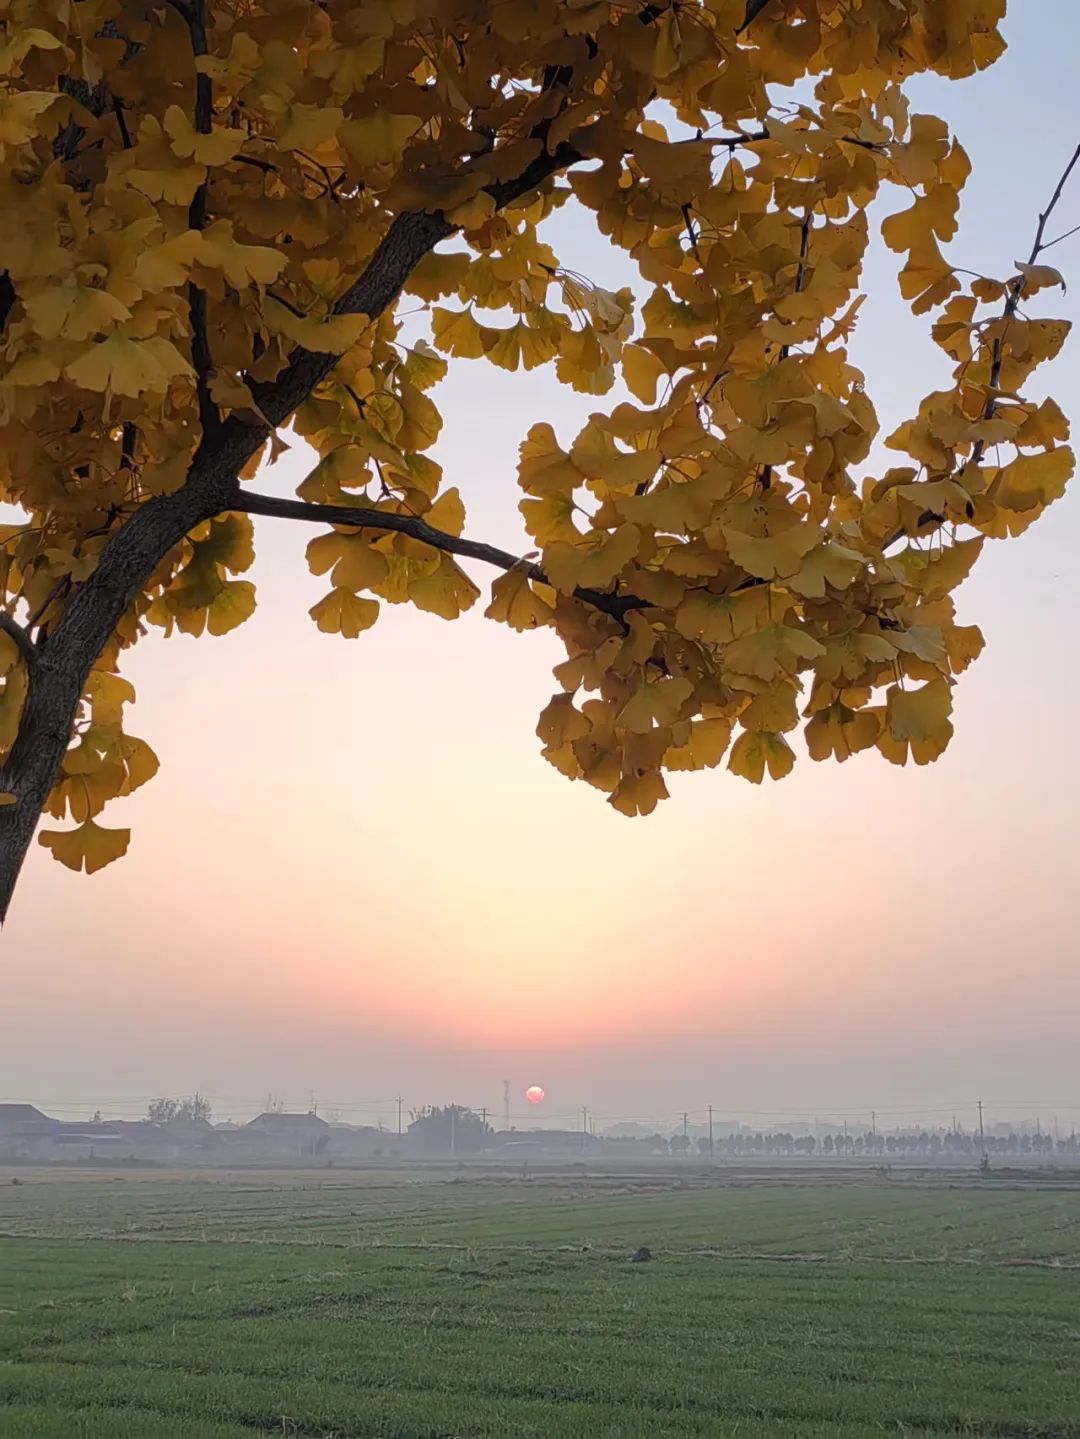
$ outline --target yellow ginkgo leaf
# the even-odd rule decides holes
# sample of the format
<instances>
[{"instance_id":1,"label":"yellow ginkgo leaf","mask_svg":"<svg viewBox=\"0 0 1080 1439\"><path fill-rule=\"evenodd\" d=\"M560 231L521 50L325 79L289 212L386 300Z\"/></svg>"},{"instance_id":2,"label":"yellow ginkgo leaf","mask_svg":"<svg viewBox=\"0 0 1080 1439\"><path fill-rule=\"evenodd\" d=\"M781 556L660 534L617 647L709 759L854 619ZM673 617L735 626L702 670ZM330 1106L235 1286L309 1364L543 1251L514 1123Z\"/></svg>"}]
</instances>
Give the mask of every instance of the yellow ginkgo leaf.
<instances>
[{"instance_id":1,"label":"yellow ginkgo leaf","mask_svg":"<svg viewBox=\"0 0 1080 1439\"><path fill-rule=\"evenodd\" d=\"M146 742L138 738L120 734L105 749L105 757L120 763L126 772L126 780L119 793L125 796L152 779L159 769L158 757Z\"/></svg>"},{"instance_id":2,"label":"yellow ginkgo leaf","mask_svg":"<svg viewBox=\"0 0 1080 1439\"><path fill-rule=\"evenodd\" d=\"M881 714L872 710L853 711L841 704L836 704L816 713L806 726L805 735L808 751L812 759L821 761L833 756L841 763L854 754L871 747L877 742L881 729Z\"/></svg>"},{"instance_id":3,"label":"yellow ginkgo leaf","mask_svg":"<svg viewBox=\"0 0 1080 1439\"><path fill-rule=\"evenodd\" d=\"M86 390L137 398L146 392L164 393L173 380L194 377L192 367L171 341L159 336L136 340L118 332L93 345L67 364L64 372L69 379Z\"/></svg>"},{"instance_id":4,"label":"yellow ginkgo leaf","mask_svg":"<svg viewBox=\"0 0 1080 1439\"><path fill-rule=\"evenodd\" d=\"M795 574L801 569L804 559L821 541L821 531L817 526L799 516L785 501L762 498L734 503L726 507L721 527L732 559L753 576L764 579L784 578Z\"/></svg>"},{"instance_id":5,"label":"yellow ginkgo leaf","mask_svg":"<svg viewBox=\"0 0 1080 1439\"><path fill-rule=\"evenodd\" d=\"M12 364L5 369L3 376L3 384L6 388L27 387L36 387L50 385L60 378L61 370L59 363L49 354L45 354L29 346Z\"/></svg>"},{"instance_id":6,"label":"yellow ginkgo leaf","mask_svg":"<svg viewBox=\"0 0 1080 1439\"><path fill-rule=\"evenodd\" d=\"M389 570L388 560L385 554L372 548L370 541L363 536L333 532L310 541L307 550L309 566L314 574L321 574L333 567L332 581L335 587L353 592L378 586L386 580Z\"/></svg>"},{"instance_id":7,"label":"yellow ginkgo leaf","mask_svg":"<svg viewBox=\"0 0 1080 1439\"><path fill-rule=\"evenodd\" d=\"M739 717L740 722L746 730L775 733L790 731L798 725L797 693L794 683L782 678L755 697Z\"/></svg>"},{"instance_id":8,"label":"yellow ginkgo leaf","mask_svg":"<svg viewBox=\"0 0 1080 1439\"><path fill-rule=\"evenodd\" d=\"M367 597L358 597L346 589L335 589L314 605L309 612L323 633L339 633L348 638L355 638L374 624L378 617L380 607L378 601Z\"/></svg>"},{"instance_id":9,"label":"yellow ginkgo leaf","mask_svg":"<svg viewBox=\"0 0 1080 1439\"><path fill-rule=\"evenodd\" d=\"M519 483L528 493L536 495L569 494L584 482L584 477L565 451L559 446L552 427L544 421L533 426L520 447L520 460L518 469Z\"/></svg>"},{"instance_id":10,"label":"yellow ginkgo leaf","mask_svg":"<svg viewBox=\"0 0 1080 1439\"><path fill-rule=\"evenodd\" d=\"M431 574L422 574L408 582L408 598L421 609L436 614L445 619L453 619L474 604L480 593L479 589L448 555L442 554L438 566Z\"/></svg>"},{"instance_id":11,"label":"yellow ginkgo leaf","mask_svg":"<svg viewBox=\"0 0 1080 1439\"><path fill-rule=\"evenodd\" d=\"M1065 488L1075 469L1075 457L1071 447L1061 446L1041 453L1030 455L1019 455L998 473L992 487L992 494L997 503L1009 509L1021 512L1049 504L1063 496Z\"/></svg>"},{"instance_id":12,"label":"yellow ginkgo leaf","mask_svg":"<svg viewBox=\"0 0 1080 1439\"><path fill-rule=\"evenodd\" d=\"M426 522L434 528L457 537L462 534L465 524L465 507L457 487L450 487L442 492L423 517Z\"/></svg>"},{"instance_id":13,"label":"yellow ginkgo leaf","mask_svg":"<svg viewBox=\"0 0 1080 1439\"><path fill-rule=\"evenodd\" d=\"M217 128L206 134L196 131L187 114L176 104L166 110L163 120L163 128L169 136L173 151L183 159L192 159L197 163L208 167L226 164L238 154L248 137L245 131Z\"/></svg>"},{"instance_id":14,"label":"yellow ginkgo leaf","mask_svg":"<svg viewBox=\"0 0 1080 1439\"><path fill-rule=\"evenodd\" d=\"M826 653L825 646L804 630L786 624L771 624L729 643L724 653L725 664L731 671L770 682L783 675L793 675L806 668L808 662L818 659Z\"/></svg>"},{"instance_id":15,"label":"yellow ginkgo leaf","mask_svg":"<svg viewBox=\"0 0 1080 1439\"><path fill-rule=\"evenodd\" d=\"M622 353L622 372L625 383L635 397L645 404L654 404L658 382L666 373L664 365L652 351L640 345L634 344L625 347Z\"/></svg>"},{"instance_id":16,"label":"yellow ginkgo leaf","mask_svg":"<svg viewBox=\"0 0 1080 1439\"><path fill-rule=\"evenodd\" d=\"M289 106L284 124L277 138L277 142L281 149L311 152L333 140L342 126L345 114L340 107L298 102Z\"/></svg>"},{"instance_id":17,"label":"yellow ginkgo leaf","mask_svg":"<svg viewBox=\"0 0 1080 1439\"><path fill-rule=\"evenodd\" d=\"M47 340L58 339L86 340L97 334L114 329L116 325L131 318L131 311L113 295L102 289L75 284L69 284L48 289L26 299L24 306L37 334Z\"/></svg>"},{"instance_id":18,"label":"yellow ginkgo leaf","mask_svg":"<svg viewBox=\"0 0 1080 1439\"><path fill-rule=\"evenodd\" d=\"M56 36L43 29L29 26L15 28L6 43L0 46L0 75L11 75L32 50L54 50L63 48L63 42Z\"/></svg>"},{"instance_id":19,"label":"yellow ginkgo leaf","mask_svg":"<svg viewBox=\"0 0 1080 1439\"><path fill-rule=\"evenodd\" d=\"M796 573L785 580L786 587L807 598L824 599L828 587L839 591L848 588L866 564L865 558L856 551L834 541L820 546L808 553Z\"/></svg>"},{"instance_id":20,"label":"yellow ginkgo leaf","mask_svg":"<svg viewBox=\"0 0 1080 1439\"><path fill-rule=\"evenodd\" d=\"M661 799L668 798L668 791L661 774L656 770L649 770L641 774L624 775L609 797L608 803L619 812L630 817L651 814Z\"/></svg>"},{"instance_id":21,"label":"yellow ginkgo leaf","mask_svg":"<svg viewBox=\"0 0 1080 1439\"><path fill-rule=\"evenodd\" d=\"M398 159L405 144L424 122L419 116L411 114L394 114L384 110L377 110L373 114L347 121L338 128L338 139L359 172L363 173L386 166Z\"/></svg>"},{"instance_id":22,"label":"yellow ginkgo leaf","mask_svg":"<svg viewBox=\"0 0 1080 1439\"><path fill-rule=\"evenodd\" d=\"M7 146L16 146L24 144L33 138L42 113L55 103L58 97L55 92L25 90L11 92L0 95L0 157Z\"/></svg>"},{"instance_id":23,"label":"yellow ginkgo leaf","mask_svg":"<svg viewBox=\"0 0 1080 1439\"><path fill-rule=\"evenodd\" d=\"M450 355L462 358L482 358L485 353L485 330L475 320L470 310L450 311L436 306L431 312L432 334L435 345Z\"/></svg>"},{"instance_id":24,"label":"yellow ginkgo leaf","mask_svg":"<svg viewBox=\"0 0 1080 1439\"><path fill-rule=\"evenodd\" d=\"M224 635L244 622L253 614L256 607L255 585L248 581L237 580L225 583L210 604L207 617L207 628L210 634L217 636Z\"/></svg>"},{"instance_id":25,"label":"yellow ginkgo leaf","mask_svg":"<svg viewBox=\"0 0 1080 1439\"><path fill-rule=\"evenodd\" d=\"M946 748L954 732L950 717L953 705L951 686L944 678L929 682L917 690L904 690L895 685L890 687L886 696L886 722L889 736L901 745L910 744L912 757L918 765L936 760Z\"/></svg>"},{"instance_id":26,"label":"yellow ginkgo leaf","mask_svg":"<svg viewBox=\"0 0 1080 1439\"><path fill-rule=\"evenodd\" d=\"M224 220L214 222L199 234L195 257L199 267L219 271L234 289L241 290L252 284L262 286L269 285L279 278L287 263L286 257L271 247L240 243L235 238L232 224ZM272 312L284 311L287 316L291 312L268 298L264 302L265 307L278 307Z\"/></svg>"},{"instance_id":27,"label":"yellow ginkgo leaf","mask_svg":"<svg viewBox=\"0 0 1080 1439\"><path fill-rule=\"evenodd\" d=\"M93 873L120 858L127 852L130 839L130 830L105 828L88 818L73 831L44 831L39 834L39 842L51 851L54 858L72 870Z\"/></svg>"},{"instance_id":28,"label":"yellow ginkgo leaf","mask_svg":"<svg viewBox=\"0 0 1080 1439\"><path fill-rule=\"evenodd\" d=\"M209 378L209 393L214 402L223 413L236 412L240 417L249 416L255 423L270 424L255 400L248 385L236 374L222 370L213 370Z\"/></svg>"},{"instance_id":29,"label":"yellow ginkgo leaf","mask_svg":"<svg viewBox=\"0 0 1080 1439\"><path fill-rule=\"evenodd\" d=\"M760 784L767 769L772 779L778 780L786 776L793 768L795 756L783 735L747 731L740 735L732 748L728 762L729 770L755 784Z\"/></svg>"},{"instance_id":30,"label":"yellow ginkgo leaf","mask_svg":"<svg viewBox=\"0 0 1080 1439\"><path fill-rule=\"evenodd\" d=\"M448 208L446 214L450 223L466 231L478 229L489 221L496 212L496 203L494 197L485 190L480 190L460 204Z\"/></svg>"},{"instance_id":31,"label":"yellow ginkgo leaf","mask_svg":"<svg viewBox=\"0 0 1080 1439\"><path fill-rule=\"evenodd\" d=\"M344 355L361 341L372 325L365 314L332 315L325 318L298 316L269 296L263 300L263 315L274 330L285 336L293 343L313 352Z\"/></svg>"},{"instance_id":32,"label":"yellow ginkgo leaf","mask_svg":"<svg viewBox=\"0 0 1080 1439\"><path fill-rule=\"evenodd\" d=\"M595 532L578 543L556 541L546 546L543 555L543 568L555 587L563 593L571 593L576 588L606 588L638 552L641 534L636 527L628 524L620 527L610 534Z\"/></svg>"},{"instance_id":33,"label":"yellow ginkgo leaf","mask_svg":"<svg viewBox=\"0 0 1080 1439\"><path fill-rule=\"evenodd\" d=\"M676 626L679 632L688 638L701 639L712 644L724 644L754 633L767 625L770 617L770 595L767 587L757 586L731 594L717 594L698 588L688 594L676 613Z\"/></svg>"},{"instance_id":34,"label":"yellow ginkgo leaf","mask_svg":"<svg viewBox=\"0 0 1080 1439\"><path fill-rule=\"evenodd\" d=\"M521 357L520 334L522 330L519 323L505 329L496 329L488 327L480 327L486 356L491 362L504 369L511 371L517 371Z\"/></svg>"},{"instance_id":35,"label":"yellow ginkgo leaf","mask_svg":"<svg viewBox=\"0 0 1080 1439\"><path fill-rule=\"evenodd\" d=\"M1017 261L1016 268L1019 275L1023 277L1023 287L1025 295L1031 296L1046 288L1059 287L1063 290L1067 288L1065 279L1058 270L1048 265L1025 263Z\"/></svg>"},{"instance_id":36,"label":"yellow ginkgo leaf","mask_svg":"<svg viewBox=\"0 0 1080 1439\"><path fill-rule=\"evenodd\" d=\"M887 696L887 717L890 731L897 740L925 741L952 731L948 718L952 710L952 692L947 680L940 679L923 686L919 689L908 691L895 686L890 687Z\"/></svg>"},{"instance_id":37,"label":"yellow ginkgo leaf","mask_svg":"<svg viewBox=\"0 0 1080 1439\"><path fill-rule=\"evenodd\" d=\"M554 608L537 592L523 567L516 567L495 580L492 585L492 599L485 612L486 617L509 624L512 628L520 632L550 624L554 616Z\"/></svg>"},{"instance_id":38,"label":"yellow ginkgo leaf","mask_svg":"<svg viewBox=\"0 0 1080 1439\"><path fill-rule=\"evenodd\" d=\"M668 725L678 717L681 708L693 693L693 687L688 680L680 678L661 678L643 683L623 707L618 716L618 725L636 733L647 733L656 725L661 726Z\"/></svg>"},{"instance_id":39,"label":"yellow ginkgo leaf","mask_svg":"<svg viewBox=\"0 0 1080 1439\"><path fill-rule=\"evenodd\" d=\"M568 694L556 694L542 712L537 723L536 733L547 748L557 748L588 735L591 727L589 721L573 704L572 696Z\"/></svg>"},{"instance_id":40,"label":"yellow ginkgo leaf","mask_svg":"<svg viewBox=\"0 0 1080 1439\"><path fill-rule=\"evenodd\" d=\"M664 766L672 771L695 770L714 767L720 763L726 753L731 740L732 726L729 720L721 718L707 718L691 721L688 726L688 733L684 742L667 750L664 756Z\"/></svg>"},{"instance_id":41,"label":"yellow ginkgo leaf","mask_svg":"<svg viewBox=\"0 0 1080 1439\"><path fill-rule=\"evenodd\" d=\"M559 329L555 326L545 326L521 322L518 326L518 344L522 366L527 372L547 363L557 355L559 347L558 339Z\"/></svg>"}]
</instances>

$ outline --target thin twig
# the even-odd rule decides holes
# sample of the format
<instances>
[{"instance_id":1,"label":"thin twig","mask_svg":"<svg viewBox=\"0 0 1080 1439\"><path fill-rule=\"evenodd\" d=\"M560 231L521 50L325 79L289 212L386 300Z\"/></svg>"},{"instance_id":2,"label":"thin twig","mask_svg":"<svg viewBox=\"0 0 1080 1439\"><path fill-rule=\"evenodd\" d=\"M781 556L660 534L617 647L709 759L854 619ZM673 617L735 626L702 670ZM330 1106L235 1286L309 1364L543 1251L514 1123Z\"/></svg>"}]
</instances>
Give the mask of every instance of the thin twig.
<instances>
[{"instance_id":1,"label":"thin twig","mask_svg":"<svg viewBox=\"0 0 1080 1439\"><path fill-rule=\"evenodd\" d=\"M1005 305L1000 317L1001 329L993 344L987 397L982 416L983 421L991 420L996 414L998 400L997 391L1004 362L1004 344L1009 324L1017 312L1023 293L1025 278L1021 272L1009 287ZM1048 205L1040 216L1028 262L1032 266L1049 246L1044 239L1047 225L1062 196L1073 171L1080 162L1080 145L1078 145L1061 175ZM969 468L980 465L986 451L986 441L982 438L976 442L971 455L961 470L961 477ZM881 546L883 553L907 534L906 527L899 527L886 537ZM919 521L920 525L931 520L942 522L940 518L928 512Z\"/></svg>"},{"instance_id":2,"label":"thin twig","mask_svg":"<svg viewBox=\"0 0 1080 1439\"><path fill-rule=\"evenodd\" d=\"M799 263L794 289L795 294L801 293L805 282L810 232L815 206L811 205L806 208L801 226L801 233ZM759 482L763 491L770 488L774 467L769 463L763 469ZM790 356L790 343L786 343L781 347L778 363L781 363Z\"/></svg>"},{"instance_id":3,"label":"thin twig","mask_svg":"<svg viewBox=\"0 0 1080 1439\"><path fill-rule=\"evenodd\" d=\"M1055 239L1042 245L1042 253L1070 238L1074 235L1080 232L1080 225L1077 225Z\"/></svg>"},{"instance_id":4,"label":"thin twig","mask_svg":"<svg viewBox=\"0 0 1080 1439\"><path fill-rule=\"evenodd\" d=\"M997 392L1004 360L1004 342L1009 324L1017 311L1024 290L1025 278L1021 273L1011 285L1002 317L1002 330L994 341L987 399L983 419L992 419L997 409ZM1034 265L1045 248L1044 240L1047 224L1062 196L1067 182L1080 160L1080 145L1078 145L1060 178L1046 210L1041 213L1028 264ZM986 442L979 439L968 464L977 466L985 454Z\"/></svg>"},{"instance_id":5,"label":"thin twig","mask_svg":"<svg viewBox=\"0 0 1080 1439\"><path fill-rule=\"evenodd\" d=\"M18 623L10 613L4 610L0 610L0 630L11 638L15 644L28 668L37 662L38 655L28 632L22 625Z\"/></svg>"},{"instance_id":6,"label":"thin twig","mask_svg":"<svg viewBox=\"0 0 1080 1439\"><path fill-rule=\"evenodd\" d=\"M118 98L113 97L112 104L113 112L117 121L119 131L124 150L130 150L134 145L126 121L124 105Z\"/></svg>"}]
</instances>

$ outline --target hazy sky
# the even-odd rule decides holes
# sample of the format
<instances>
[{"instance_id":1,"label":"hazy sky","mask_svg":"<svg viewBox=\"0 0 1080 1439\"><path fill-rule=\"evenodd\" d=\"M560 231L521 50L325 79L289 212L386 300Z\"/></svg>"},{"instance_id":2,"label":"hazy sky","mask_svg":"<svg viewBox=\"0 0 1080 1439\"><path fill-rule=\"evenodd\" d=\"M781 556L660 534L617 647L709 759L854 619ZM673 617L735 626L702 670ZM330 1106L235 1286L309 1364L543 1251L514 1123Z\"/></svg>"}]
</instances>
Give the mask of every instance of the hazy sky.
<instances>
[{"instance_id":1,"label":"hazy sky","mask_svg":"<svg viewBox=\"0 0 1080 1439\"><path fill-rule=\"evenodd\" d=\"M800 761L789 780L757 790L723 771L671 777L672 798L647 820L627 821L586 785L571 785L542 760L533 730L562 651L551 634L520 636L473 613L453 624L397 606L357 642L318 634L306 610L325 589L302 561L312 528L260 521L257 616L227 639L149 639L125 663L140 696L129 726L161 755L161 774L134 798L109 807L103 822L133 828L129 857L92 879L72 875L35 847L1 945L0 1098L116 1103L201 1087L224 1113L246 1114L270 1088L305 1106L310 1092L348 1117L391 1117L390 1096L501 1107L502 1083L546 1085L551 1119L585 1104L602 1116L656 1116L711 1103L728 1116L972 1106L975 1098L1080 1117L1075 1041L1080 1010L1080 864L1074 830L1080 785L1076 740L1080 487L1022 539L989 547L959 599L963 620L982 623L989 649L958 687L955 741L934 767L899 771L870 753L841 766ZM976 163L953 253L958 265L997 274L1028 253L1034 222L1080 132L1080 16L1073 0L1012 0L1008 57L974 81L913 85L915 102L950 119ZM563 389L545 372L511 376L481 363L462 362L436 394L447 422L437 454L468 502L468 534L522 550L515 471L517 445L533 421L547 418L568 441L597 402ZM895 255L875 253L856 349L887 434L946 373L946 362L895 293ZM613 288L628 270L585 220L560 218L555 244L566 264ZM1072 417L1080 417L1080 345L1075 341L1046 381ZM1080 317L1080 235L1054 252L1077 286L1056 311ZM305 454L294 449L272 483L286 490L304 473ZM1062 206L1060 231L1080 222L1080 183Z\"/></svg>"}]
</instances>

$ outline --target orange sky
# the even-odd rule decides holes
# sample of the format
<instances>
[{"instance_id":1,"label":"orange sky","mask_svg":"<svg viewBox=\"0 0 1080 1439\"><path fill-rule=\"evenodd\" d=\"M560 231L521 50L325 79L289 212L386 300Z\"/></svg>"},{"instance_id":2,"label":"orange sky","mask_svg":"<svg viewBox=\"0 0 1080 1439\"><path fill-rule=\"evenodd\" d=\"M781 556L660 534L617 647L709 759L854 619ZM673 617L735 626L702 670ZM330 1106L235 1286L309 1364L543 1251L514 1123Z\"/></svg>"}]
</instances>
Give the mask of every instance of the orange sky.
<instances>
[{"instance_id":1,"label":"orange sky","mask_svg":"<svg viewBox=\"0 0 1080 1439\"><path fill-rule=\"evenodd\" d=\"M1073 827L1080 775L1075 743L1077 586L1070 582L1080 537L1080 496L1075 492L1024 539L989 548L960 597L963 619L982 622L990 646L957 693L956 737L945 759L925 771L896 771L872 754L841 767L801 761L791 779L756 791L724 772L672 777L673 798L650 819L630 822L544 764L533 731L560 652L550 635L519 636L473 613L455 624L396 608L357 642L319 635L305 611L325 587L306 573L302 549L314 530L259 523L259 609L253 621L223 640L151 639L127 663L140 697L131 724L162 757L159 778L104 817L134 830L128 859L88 881L35 850L3 938L0 1098L124 1100L200 1087L239 1112L271 1088L305 1104L309 1091L358 1105L394 1095L500 1106L502 1077L548 1087L548 1112L652 1113L713 1104L729 1111L915 1107L975 1099L1080 1105L1075 1070L1080 869ZM991 72L961 86L923 85L916 98L951 118L976 163L954 256L970 268L1000 271L1029 248L1032 224L1080 130L1080 103L1069 60L1080 48L1080 21L1070 0L1043 0L1038 28L1014 4L1010 56ZM593 404L540 373L525 377L466 363L437 393L447 421L438 455L467 500L470 535L522 549L514 475L517 443L538 417L569 439ZM894 293L895 256L875 256L858 352L887 433L935 381L941 360ZM559 220L563 258L608 285L625 271L586 224ZM1075 343L1049 380L1067 411L1080 414L1080 354ZM1064 306L1078 314L1080 236L1060 248L1056 262L1077 279ZM303 471L296 451L271 482L284 493ZM1062 230L1080 221L1080 189L1062 209ZM1038 114L1015 100L1037 85Z\"/></svg>"}]
</instances>

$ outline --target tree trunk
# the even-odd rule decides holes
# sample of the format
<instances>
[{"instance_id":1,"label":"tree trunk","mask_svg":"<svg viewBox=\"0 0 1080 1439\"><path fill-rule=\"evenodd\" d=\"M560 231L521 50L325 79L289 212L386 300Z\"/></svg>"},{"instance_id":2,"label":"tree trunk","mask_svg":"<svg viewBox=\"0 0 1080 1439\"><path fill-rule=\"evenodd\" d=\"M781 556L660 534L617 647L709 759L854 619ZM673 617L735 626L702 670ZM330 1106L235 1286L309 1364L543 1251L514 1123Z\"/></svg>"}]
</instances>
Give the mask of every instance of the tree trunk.
<instances>
[{"instance_id":1,"label":"tree trunk","mask_svg":"<svg viewBox=\"0 0 1080 1439\"><path fill-rule=\"evenodd\" d=\"M29 664L29 685L16 741L0 772L0 789L16 795L16 802L0 808L0 923L6 918L14 888L45 802L71 738L77 709L91 670L131 602L169 550L199 523L227 508L236 491L235 471L215 464L212 472L199 473L197 461L188 484L175 494L155 498L140 507L106 545L95 573L79 590L57 626Z\"/></svg>"}]
</instances>

